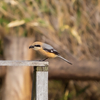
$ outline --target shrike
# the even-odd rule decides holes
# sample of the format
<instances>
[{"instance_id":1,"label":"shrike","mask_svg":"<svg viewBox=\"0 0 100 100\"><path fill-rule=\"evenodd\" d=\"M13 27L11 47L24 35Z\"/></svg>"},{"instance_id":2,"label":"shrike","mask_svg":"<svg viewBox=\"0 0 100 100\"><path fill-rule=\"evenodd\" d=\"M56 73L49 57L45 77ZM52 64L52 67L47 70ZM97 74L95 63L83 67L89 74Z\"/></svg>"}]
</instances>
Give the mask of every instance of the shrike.
<instances>
[{"instance_id":1,"label":"shrike","mask_svg":"<svg viewBox=\"0 0 100 100\"><path fill-rule=\"evenodd\" d=\"M58 50L56 50L51 46L48 44L41 42L34 42L30 47L29 45L29 49L32 48L40 53L46 57L43 61L44 61L49 58L53 58L58 57L62 59L68 63L72 65L72 63L61 56L59 54L57 51Z\"/></svg>"}]
</instances>

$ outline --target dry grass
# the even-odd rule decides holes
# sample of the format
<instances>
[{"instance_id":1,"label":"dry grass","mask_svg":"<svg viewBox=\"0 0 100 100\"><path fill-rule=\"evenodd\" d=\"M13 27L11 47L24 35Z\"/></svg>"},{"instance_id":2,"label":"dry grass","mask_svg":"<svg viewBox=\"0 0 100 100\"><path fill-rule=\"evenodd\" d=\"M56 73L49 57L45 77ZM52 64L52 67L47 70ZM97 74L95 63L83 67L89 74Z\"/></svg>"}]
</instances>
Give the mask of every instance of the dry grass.
<instances>
[{"instance_id":1,"label":"dry grass","mask_svg":"<svg viewBox=\"0 0 100 100\"><path fill-rule=\"evenodd\" d=\"M61 47L62 49L63 50L58 50L65 56L69 51L79 60L100 60L100 1L98 0L25 0L0 0L0 37L1 35L0 39L0 57L3 53L2 49L3 49L2 43L1 41L5 34L6 35L23 36L27 37L31 36L36 36L36 40L40 40L41 39L52 44L57 48ZM74 88L72 89L74 91L74 95L70 95L73 96L72 99L69 96L70 100L91 100L92 96L94 95L87 96L85 92L84 91L84 98L80 97L79 94L77 98L76 94L77 94L75 86L73 83ZM67 92L64 94L68 94L68 91L66 90ZM97 95L100 95L99 91ZM92 99L95 100L100 100L98 99ZM83 99L86 97L87 97L87 99ZM5 32L1 32L1 31L1 30ZM54 43L56 44L58 45L54 45ZM85 84L84 87L85 89ZM63 99L66 100L68 99Z\"/></svg>"},{"instance_id":2,"label":"dry grass","mask_svg":"<svg viewBox=\"0 0 100 100\"><path fill-rule=\"evenodd\" d=\"M18 36L34 36L33 34L37 33L36 34L40 33L44 35L45 37L59 45L60 44L59 40L62 40L62 43L68 47L69 51L71 51L79 60L86 59L96 60L100 60L100 52L99 54L100 48L100 33L99 35L100 29L99 30L100 24L100 8L99 10L100 1L98 0L94 1L94 0L89 1L85 0L42 0L44 1L38 0L31 0L25 1L21 0L17 1L18 0L12 0L8 2L7 0L1 0L0 3L0 27L4 29L5 30L5 34L8 34Z\"/></svg>"}]
</instances>

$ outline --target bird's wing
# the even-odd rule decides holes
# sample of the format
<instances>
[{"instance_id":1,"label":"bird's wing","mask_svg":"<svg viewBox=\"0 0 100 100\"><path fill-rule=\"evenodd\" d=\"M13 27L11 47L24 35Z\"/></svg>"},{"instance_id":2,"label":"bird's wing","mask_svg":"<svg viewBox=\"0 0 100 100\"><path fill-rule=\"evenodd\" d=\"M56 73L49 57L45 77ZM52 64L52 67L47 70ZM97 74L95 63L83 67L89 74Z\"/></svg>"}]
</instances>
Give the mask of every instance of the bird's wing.
<instances>
[{"instance_id":1,"label":"bird's wing","mask_svg":"<svg viewBox=\"0 0 100 100\"><path fill-rule=\"evenodd\" d=\"M59 53L51 46L45 43L42 45L42 48L46 51L50 52L51 53L55 53L53 54L59 55Z\"/></svg>"}]
</instances>

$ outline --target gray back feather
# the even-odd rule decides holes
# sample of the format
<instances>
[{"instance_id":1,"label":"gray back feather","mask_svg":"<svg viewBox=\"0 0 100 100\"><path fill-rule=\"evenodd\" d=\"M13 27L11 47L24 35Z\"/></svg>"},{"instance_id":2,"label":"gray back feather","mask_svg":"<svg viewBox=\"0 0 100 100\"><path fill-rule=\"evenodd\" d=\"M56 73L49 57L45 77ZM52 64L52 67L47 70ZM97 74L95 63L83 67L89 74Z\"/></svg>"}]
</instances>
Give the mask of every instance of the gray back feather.
<instances>
[{"instance_id":1,"label":"gray back feather","mask_svg":"<svg viewBox=\"0 0 100 100\"><path fill-rule=\"evenodd\" d=\"M53 53L57 55L59 54L53 47L45 43L42 45L42 47L43 49L49 52Z\"/></svg>"},{"instance_id":2,"label":"gray back feather","mask_svg":"<svg viewBox=\"0 0 100 100\"><path fill-rule=\"evenodd\" d=\"M45 43L42 45L43 50L45 48L46 49L50 49L48 50L53 49L55 49L53 47Z\"/></svg>"}]
</instances>

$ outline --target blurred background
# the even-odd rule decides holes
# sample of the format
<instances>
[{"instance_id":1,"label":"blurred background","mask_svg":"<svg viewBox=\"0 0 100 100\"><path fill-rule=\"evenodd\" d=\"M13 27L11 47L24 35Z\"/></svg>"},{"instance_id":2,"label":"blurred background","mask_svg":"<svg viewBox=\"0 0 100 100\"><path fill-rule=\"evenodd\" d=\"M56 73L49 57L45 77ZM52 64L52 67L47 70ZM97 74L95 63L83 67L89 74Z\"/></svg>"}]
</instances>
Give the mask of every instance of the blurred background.
<instances>
[{"instance_id":1,"label":"blurred background","mask_svg":"<svg viewBox=\"0 0 100 100\"><path fill-rule=\"evenodd\" d=\"M49 59L49 96L49 100L100 100L100 68L99 70L100 64L100 0L0 0L0 60L33 60L40 59L39 54L32 50L29 50L29 46L35 41L45 42L51 45L64 57L74 64L72 66L63 61L58 58L54 59ZM0 100L30 100L31 96L32 70L32 67L4 67L0 66Z\"/></svg>"}]
</instances>

